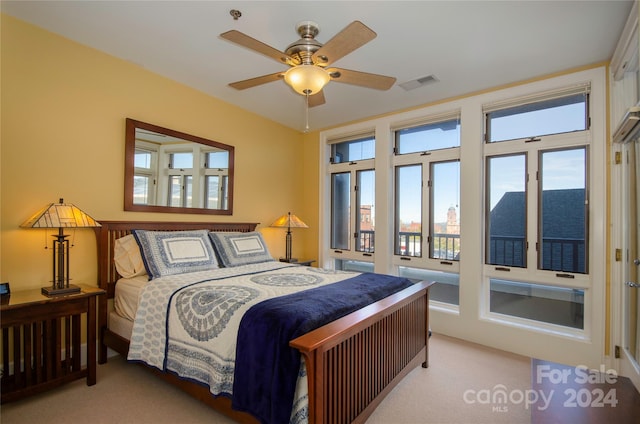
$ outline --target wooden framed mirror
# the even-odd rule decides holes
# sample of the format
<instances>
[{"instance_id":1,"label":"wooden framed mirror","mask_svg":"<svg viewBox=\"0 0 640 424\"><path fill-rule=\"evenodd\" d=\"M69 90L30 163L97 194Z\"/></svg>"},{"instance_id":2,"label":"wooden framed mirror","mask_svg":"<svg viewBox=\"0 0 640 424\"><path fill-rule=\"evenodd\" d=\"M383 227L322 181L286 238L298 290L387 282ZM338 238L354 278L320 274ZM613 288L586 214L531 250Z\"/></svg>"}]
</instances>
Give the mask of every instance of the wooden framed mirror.
<instances>
[{"instance_id":1,"label":"wooden framed mirror","mask_svg":"<svg viewBox=\"0 0 640 424\"><path fill-rule=\"evenodd\" d=\"M126 120L124 210L129 211L231 215L233 210L234 147L226 144L128 118Z\"/></svg>"}]
</instances>

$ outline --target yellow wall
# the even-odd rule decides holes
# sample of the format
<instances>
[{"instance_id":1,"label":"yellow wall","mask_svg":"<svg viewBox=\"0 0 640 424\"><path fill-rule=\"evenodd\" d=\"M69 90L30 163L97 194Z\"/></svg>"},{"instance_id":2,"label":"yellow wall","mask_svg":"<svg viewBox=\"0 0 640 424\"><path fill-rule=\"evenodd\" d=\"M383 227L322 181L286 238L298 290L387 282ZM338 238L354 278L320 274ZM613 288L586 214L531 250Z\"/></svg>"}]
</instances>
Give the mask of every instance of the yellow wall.
<instances>
[{"instance_id":1,"label":"yellow wall","mask_svg":"<svg viewBox=\"0 0 640 424\"><path fill-rule=\"evenodd\" d=\"M257 221L274 256L284 255L284 232L280 229L264 228L282 214L291 211L306 221L311 229L294 231L294 256L313 258L317 255L318 173L318 133L305 135L150 72L139 66L76 43L2 14L1 29L1 186L0 281L10 281L12 290L44 286L51 278L51 251L43 248L51 243L53 231L20 229L19 225L39 209L61 197L79 207L98 220ZM125 121L128 117L229 144L236 147L234 211L232 216L218 217L207 215L123 212L124 140ZM96 284L96 245L92 230L69 231L75 245L71 251L71 275L75 283Z\"/></svg>"}]
</instances>

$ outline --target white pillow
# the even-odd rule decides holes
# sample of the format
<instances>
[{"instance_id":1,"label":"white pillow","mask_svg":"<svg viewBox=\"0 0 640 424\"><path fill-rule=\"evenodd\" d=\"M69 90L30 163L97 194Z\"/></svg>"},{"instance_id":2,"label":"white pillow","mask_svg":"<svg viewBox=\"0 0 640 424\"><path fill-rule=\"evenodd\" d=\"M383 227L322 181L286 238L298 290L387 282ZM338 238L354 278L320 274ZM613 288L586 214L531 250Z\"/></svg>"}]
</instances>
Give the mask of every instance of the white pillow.
<instances>
[{"instance_id":1,"label":"white pillow","mask_svg":"<svg viewBox=\"0 0 640 424\"><path fill-rule=\"evenodd\" d=\"M114 261L117 272L124 278L132 278L136 276L145 275L147 273L144 265L139 246L132 234L116 239L114 246Z\"/></svg>"}]
</instances>

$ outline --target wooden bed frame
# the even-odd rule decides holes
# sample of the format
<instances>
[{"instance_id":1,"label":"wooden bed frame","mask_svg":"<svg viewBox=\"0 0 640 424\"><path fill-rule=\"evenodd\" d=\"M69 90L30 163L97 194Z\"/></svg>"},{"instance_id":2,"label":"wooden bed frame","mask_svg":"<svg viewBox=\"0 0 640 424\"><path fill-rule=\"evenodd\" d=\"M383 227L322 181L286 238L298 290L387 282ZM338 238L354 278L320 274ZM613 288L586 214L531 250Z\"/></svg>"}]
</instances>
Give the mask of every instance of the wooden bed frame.
<instances>
[{"instance_id":1,"label":"wooden bed frame","mask_svg":"<svg viewBox=\"0 0 640 424\"><path fill-rule=\"evenodd\" d=\"M431 283L421 282L295 339L289 344L301 352L306 361L309 389L309 423L364 422L398 382L419 364L424 368L428 367L428 299ZM169 230L206 229L212 231L251 232L258 224L251 223L98 221L103 225L95 229L98 243L98 263L99 287L107 291L107 296L100 296L98 324L99 332L98 363L107 363L107 347L126 357L130 342L107 328L107 298L113 298L118 275L113 260L114 241L130 233L132 229ZM172 374L165 374L149 366L153 372L222 413L241 423L257 423L252 415L232 410L230 399L224 396L213 397L206 386L183 380Z\"/></svg>"}]
</instances>

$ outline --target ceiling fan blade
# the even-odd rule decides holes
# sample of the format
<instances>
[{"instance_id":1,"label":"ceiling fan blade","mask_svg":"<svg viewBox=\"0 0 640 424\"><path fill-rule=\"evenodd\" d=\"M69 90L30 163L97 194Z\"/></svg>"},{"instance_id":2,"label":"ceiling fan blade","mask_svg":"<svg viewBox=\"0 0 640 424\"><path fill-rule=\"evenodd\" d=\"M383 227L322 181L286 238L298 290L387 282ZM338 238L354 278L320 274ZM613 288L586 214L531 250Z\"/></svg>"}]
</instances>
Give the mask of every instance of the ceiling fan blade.
<instances>
[{"instance_id":1,"label":"ceiling fan blade","mask_svg":"<svg viewBox=\"0 0 640 424\"><path fill-rule=\"evenodd\" d=\"M313 62L322 66L327 66L367 43L377 36L375 32L359 21L354 21L327 42L317 51L312 56Z\"/></svg>"},{"instance_id":2,"label":"ceiling fan blade","mask_svg":"<svg viewBox=\"0 0 640 424\"><path fill-rule=\"evenodd\" d=\"M325 104L326 101L322 90L318 92L319 93L309 96L308 101L308 106L311 107L319 106L320 105Z\"/></svg>"},{"instance_id":3,"label":"ceiling fan blade","mask_svg":"<svg viewBox=\"0 0 640 424\"><path fill-rule=\"evenodd\" d=\"M333 81L355 85L380 90L387 90L391 88L396 81L396 78L382 75L363 72L337 68L332 68L327 70L331 77L331 81Z\"/></svg>"},{"instance_id":4,"label":"ceiling fan blade","mask_svg":"<svg viewBox=\"0 0 640 424\"><path fill-rule=\"evenodd\" d=\"M264 55L277 61L280 63L288 64L292 66L297 64L295 60L286 54L237 30L231 30L220 34L220 37L234 43L247 48Z\"/></svg>"},{"instance_id":5,"label":"ceiling fan blade","mask_svg":"<svg viewBox=\"0 0 640 424\"><path fill-rule=\"evenodd\" d=\"M242 90L250 88L267 83L279 80L283 77L283 72L277 72L279 73L270 74L244 80L231 83L228 85L238 90Z\"/></svg>"}]
</instances>

